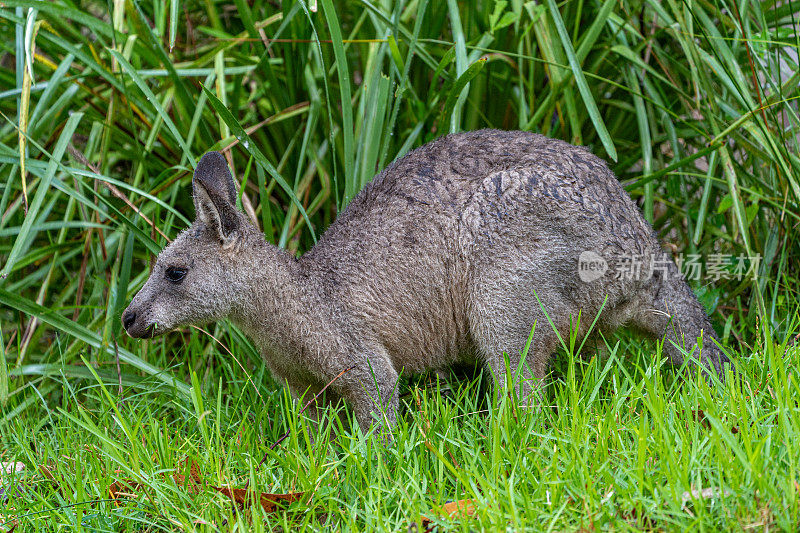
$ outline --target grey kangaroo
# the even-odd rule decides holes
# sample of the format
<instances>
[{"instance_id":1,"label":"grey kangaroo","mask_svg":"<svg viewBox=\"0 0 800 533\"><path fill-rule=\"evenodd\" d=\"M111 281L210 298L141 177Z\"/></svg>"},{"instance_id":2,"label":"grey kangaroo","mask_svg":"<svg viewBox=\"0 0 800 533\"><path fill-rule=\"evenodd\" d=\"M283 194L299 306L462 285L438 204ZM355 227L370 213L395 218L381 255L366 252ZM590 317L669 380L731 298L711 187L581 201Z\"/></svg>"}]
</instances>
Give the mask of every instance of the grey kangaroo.
<instances>
[{"instance_id":1,"label":"grey kangaroo","mask_svg":"<svg viewBox=\"0 0 800 533\"><path fill-rule=\"evenodd\" d=\"M549 357L577 323L578 335L586 335L595 315L601 333L628 324L663 342L666 354L675 365L702 340L693 354L705 371L721 371L728 359L715 344L709 318L671 259L664 254L654 231L604 162L585 149L527 132L485 130L446 136L419 148L389 165L351 201L312 249L298 259L267 242L264 236L236 206L237 187L221 153L205 153L193 175L193 194L197 220L159 255L150 277L123 314L123 325L131 337L147 338L190 324L198 325L228 318L254 341L274 376L286 381L295 396L315 394L332 381L324 399L349 401L361 428L394 426L398 408L397 382L399 374L442 369L456 362L479 361L491 370L497 387L503 387L510 376L521 397L530 403L546 374ZM523 361L522 351L533 328L532 343ZM507 368L520 372L506 377ZM317 405L309 413L319 416Z\"/></svg>"}]
</instances>

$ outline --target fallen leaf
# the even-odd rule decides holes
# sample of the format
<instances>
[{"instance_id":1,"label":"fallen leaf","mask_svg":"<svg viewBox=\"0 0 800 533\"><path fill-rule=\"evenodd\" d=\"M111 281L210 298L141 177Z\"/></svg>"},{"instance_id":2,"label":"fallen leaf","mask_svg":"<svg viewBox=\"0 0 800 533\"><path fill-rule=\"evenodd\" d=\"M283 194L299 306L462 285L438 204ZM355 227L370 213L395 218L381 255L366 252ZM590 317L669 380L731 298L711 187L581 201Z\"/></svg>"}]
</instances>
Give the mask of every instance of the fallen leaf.
<instances>
[{"instance_id":1,"label":"fallen leaf","mask_svg":"<svg viewBox=\"0 0 800 533\"><path fill-rule=\"evenodd\" d=\"M191 461L188 476L176 473L171 476L178 487L184 489L190 494L199 494L203 483L199 472L199 468L196 462ZM141 483L128 479L114 481L109 487L109 492L112 499L118 499L118 495L129 497L136 497L136 491L141 490ZM184 466L188 461L188 459L182 462Z\"/></svg>"},{"instance_id":2,"label":"fallen leaf","mask_svg":"<svg viewBox=\"0 0 800 533\"><path fill-rule=\"evenodd\" d=\"M711 426L704 412L701 408L696 410L690 410L691 418L697 421L699 425L705 429L711 429Z\"/></svg>"},{"instance_id":3,"label":"fallen leaf","mask_svg":"<svg viewBox=\"0 0 800 533\"><path fill-rule=\"evenodd\" d=\"M200 475L199 468L196 462L190 461L188 475L177 473L171 475L178 487L183 489L189 494L200 494L205 485ZM306 494L302 492L282 494L263 493L258 493L261 506L266 512L271 513L293 502L301 499ZM111 498L116 499L123 497L137 497L136 493L142 489L142 483L129 479L121 479L113 482L108 488ZM248 506L252 502L253 491L248 489L210 486L208 487L229 497L233 502L242 507ZM184 466L189 462L187 460L182 462Z\"/></svg>"},{"instance_id":4,"label":"fallen leaf","mask_svg":"<svg viewBox=\"0 0 800 533\"><path fill-rule=\"evenodd\" d=\"M441 518L451 519L466 518L473 515L476 511L476 506L474 500L470 499L464 499L456 501L449 502L440 507L431 510L433 514ZM424 515L420 517L420 523L426 532L431 531L436 526L431 524L432 519ZM417 524L411 523L415 526Z\"/></svg>"},{"instance_id":5,"label":"fallen leaf","mask_svg":"<svg viewBox=\"0 0 800 533\"><path fill-rule=\"evenodd\" d=\"M3 479L3 475L7 475L16 474L21 472L26 469L24 463L18 462L0 462L0 481L4 480Z\"/></svg>"},{"instance_id":6,"label":"fallen leaf","mask_svg":"<svg viewBox=\"0 0 800 533\"><path fill-rule=\"evenodd\" d=\"M705 429L709 430L713 429L711 425L702 409L695 410L690 410L691 418L697 421L699 425ZM731 434L738 434L739 430L738 426L731 426ZM686 416L685 415L685 411L681 411L682 415Z\"/></svg>"},{"instance_id":7,"label":"fallen leaf","mask_svg":"<svg viewBox=\"0 0 800 533\"><path fill-rule=\"evenodd\" d=\"M119 499L120 496L127 497L136 497L135 492L141 488L141 484L130 479L116 480L108 488L111 499Z\"/></svg>"},{"instance_id":8,"label":"fallen leaf","mask_svg":"<svg viewBox=\"0 0 800 533\"><path fill-rule=\"evenodd\" d=\"M274 512L279 508L301 499L306 494L303 492L281 494L274 494L261 492L259 496L261 506L266 512L270 513ZM212 486L213 489L227 496L237 504L244 507L248 506L252 500L253 491L248 489L221 487Z\"/></svg>"},{"instance_id":9,"label":"fallen leaf","mask_svg":"<svg viewBox=\"0 0 800 533\"><path fill-rule=\"evenodd\" d=\"M52 472L51 468L45 465L39 465L39 471L45 479L52 480L56 479L55 478L54 474Z\"/></svg>"},{"instance_id":10,"label":"fallen leaf","mask_svg":"<svg viewBox=\"0 0 800 533\"><path fill-rule=\"evenodd\" d=\"M201 487L203 484L199 471L199 467L195 461L191 461L189 468L189 475L177 474L177 473L172 476L178 486L185 489L190 494L199 494L201 491ZM188 459L182 463L185 465L188 461Z\"/></svg>"},{"instance_id":11,"label":"fallen leaf","mask_svg":"<svg viewBox=\"0 0 800 533\"><path fill-rule=\"evenodd\" d=\"M682 501L682 507L694 499L700 500L709 499L714 499L724 495L725 496L732 494L732 492L726 489L723 490L718 488L711 487L703 489L693 489L690 491L683 492L681 497Z\"/></svg>"}]
</instances>

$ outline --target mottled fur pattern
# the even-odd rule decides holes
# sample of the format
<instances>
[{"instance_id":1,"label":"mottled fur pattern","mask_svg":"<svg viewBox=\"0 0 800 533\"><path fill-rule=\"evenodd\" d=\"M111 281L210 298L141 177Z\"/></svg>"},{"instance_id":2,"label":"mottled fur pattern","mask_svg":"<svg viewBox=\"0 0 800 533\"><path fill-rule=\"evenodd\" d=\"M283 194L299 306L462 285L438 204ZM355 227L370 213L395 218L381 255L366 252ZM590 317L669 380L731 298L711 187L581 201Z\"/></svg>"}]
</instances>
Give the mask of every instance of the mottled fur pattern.
<instances>
[{"instance_id":1,"label":"mottled fur pattern","mask_svg":"<svg viewBox=\"0 0 800 533\"><path fill-rule=\"evenodd\" d=\"M234 206L236 187L221 154L206 154L197 166L193 183L197 220L160 254L150 278L126 310L123 320L130 335L142 338L183 326L229 318L255 342L273 374L286 382L295 395L315 394L341 372L326 398L343 398L350 403L363 430L375 422L394 425L398 406L396 387L398 375L443 368L460 361L479 360L490 369L500 385L506 382L506 353L510 369L520 368L522 350L535 323L533 339L517 383L526 399L546 374L548 362L559 341L544 312L564 339L581 312L580 334L585 334L592 319L601 311L598 328L606 332L628 323L657 339L666 338L664 349L674 363L680 363L703 335L702 353L694 353L706 368L720 370L727 359L713 342L713 330L702 307L670 259L662 270L651 268L650 259L662 253L656 235L605 163L584 149L531 133L485 130L442 137L395 161L369 183L352 201L312 249L298 260L272 245ZM594 281L583 281L578 274L580 253L591 250L607 262L609 269ZM632 255L642 260L639 276L615 276L616 266ZM164 278L168 267L186 269L180 283Z\"/></svg>"}]
</instances>

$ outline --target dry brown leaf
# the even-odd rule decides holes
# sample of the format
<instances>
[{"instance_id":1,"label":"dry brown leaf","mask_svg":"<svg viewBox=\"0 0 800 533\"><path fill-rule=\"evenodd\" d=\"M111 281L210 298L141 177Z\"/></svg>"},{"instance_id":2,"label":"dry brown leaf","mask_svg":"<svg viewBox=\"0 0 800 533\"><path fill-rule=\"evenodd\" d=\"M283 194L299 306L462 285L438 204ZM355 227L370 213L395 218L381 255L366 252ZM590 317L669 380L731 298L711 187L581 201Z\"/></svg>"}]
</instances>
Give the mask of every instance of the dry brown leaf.
<instances>
[{"instance_id":1,"label":"dry brown leaf","mask_svg":"<svg viewBox=\"0 0 800 533\"><path fill-rule=\"evenodd\" d=\"M39 465L39 471L45 479L51 480L55 480L55 477L50 467L46 465Z\"/></svg>"},{"instance_id":2,"label":"dry brown leaf","mask_svg":"<svg viewBox=\"0 0 800 533\"><path fill-rule=\"evenodd\" d=\"M121 497L135 497L137 491L141 488L141 484L129 479L125 479L121 480L118 480L112 483L108 488L111 499L117 499Z\"/></svg>"},{"instance_id":3,"label":"dry brown leaf","mask_svg":"<svg viewBox=\"0 0 800 533\"><path fill-rule=\"evenodd\" d=\"M192 461L189 468L189 475L174 473L172 477L178 487L184 489L190 494L200 494L203 483L199 472L199 468L196 462ZM119 495L129 497L136 497L136 491L141 490L141 483L129 479L124 479L113 482L109 487L109 492L112 498L117 499ZM182 462L184 466L188 461L188 459Z\"/></svg>"},{"instance_id":4,"label":"dry brown leaf","mask_svg":"<svg viewBox=\"0 0 800 533\"><path fill-rule=\"evenodd\" d=\"M278 508L299 500L306 494L303 492L280 494L274 494L261 492L259 497L262 508L269 513L275 512ZM211 488L227 496L238 505L245 507L249 505L252 500L253 491L247 489L211 486Z\"/></svg>"},{"instance_id":5,"label":"dry brown leaf","mask_svg":"<svg viewBox=\"0 0 800 533\"><path fill-rule=\"evenodd\" d=\"M197 463L191 460L188 475L177 473L171 475L178 487L184 489L189 494L197 494L201 493L205 485L202 480ZM263 493L258 493L261 506L266 512L271 513L293 502L301 499L306 494L302 492L282 494ZM136 493L142 489L142 483L129 479L123 479L113 482L109 487L110 498L117 499L124 497L136 497ZM207 486L227 496L236 504L242 507L248 506L252 500L253 491L247 489L211 486ZM181 463L185 466L189 460Z\"/></svg>"},{"instance_id":6,"label":"dry brown leaf","mask_svg":"<svg viewBox=\"0 0 800 533\"><path fill-rule=\"evenodd\" d=\"M199 471L199 467L195 461L191 461L189 468L189 475L187 476L183 474L173 474L173 478L178 486L185 489L190 494L199 494L201 491L201 487L203 484ZM188 461L188 459L183 462L184 466Z\"/></svg>"},{"instance_id":7,"label":"dry brown leaf","mask_svg":"<svg viewBox=\"0 0 800 533\"><path fill-rule=\"evenodd\" d=\"M727 489L722 490L718 488L710 487L703 489L693 489L690 491L685 491L682 495L682 507L694 499L698 500L713 499L723 496L727 496L733 494Z\"/></svg>"},{"instance_id":8,"label":"dry brown leaf","mask_svg":"<svg viewBox=\"0 0 800 533\"><path fill-rule=\"evenodd\" d=\"M711 425L702 409L698 409L696 410L691 410L691 418L695 419L701 427L708 430L713 429ZM731 434L738 434L739 430L738 426L731 426ZM685 411L680 412L685 416Z\"/></svg>"},{"instance_id":9,"label":"dry brown leaf","mask_svg":"<svg viewBox=\"0 0 800 533\"><path fill-rule=\"evenodd\" d=\"M456 501L449 502L440 507L431 510L432 513L439 517L448 519L465 518L473 515L476 511L476 506L474 500L470 499L464 499ZM432 530L431 518L424 516L420 516L420 523L426 532Z\"/></svg>"},{"instance_id":10,"label":"dry brown leaf","mask_svg":"<svg viewBox=\"0 0 800 533\"><path fill-rule=\"evenodd\" d=\"M186 476L179 474L175 474L172 476L175 481L176 485L180 488L185 489L188 494L198 494L201 492L200 485L190 476Z\"/></svg>"},{"instance_id":11,"label":"dry brown leaf","mask_svg":"<svg viewBox=\"0 0 800 533\"><path fill-rule=\"evenodd\" d=\"M2 480L4 475L10 476L12 474L18 474L26 469L24 463L11 461L13 462L0 462L0 480Z\"/></svg>"}]
</instances>

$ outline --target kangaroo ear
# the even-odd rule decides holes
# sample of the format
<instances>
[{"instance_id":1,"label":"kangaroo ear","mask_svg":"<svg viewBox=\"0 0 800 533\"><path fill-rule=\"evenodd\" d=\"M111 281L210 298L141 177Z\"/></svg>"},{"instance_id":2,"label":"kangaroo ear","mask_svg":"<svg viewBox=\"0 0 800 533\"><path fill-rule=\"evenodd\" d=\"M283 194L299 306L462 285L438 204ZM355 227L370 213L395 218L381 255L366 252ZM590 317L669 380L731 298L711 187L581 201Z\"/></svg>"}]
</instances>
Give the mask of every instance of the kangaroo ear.
<instances>
[{"instance_id":1,"label":"kangaroo ear","mask_svg":"<svg viewBox=\"0 0 800 533\"><path fill-rule=\"evenodd\" d=\"M204 223L208 228L217 233L221 241L226 242L238 229L240 223L236 207L236 187L224 156L218 152L208 152L200 160L195 170L192 182L196 217Z\"/></svg>"}]
</instances>

